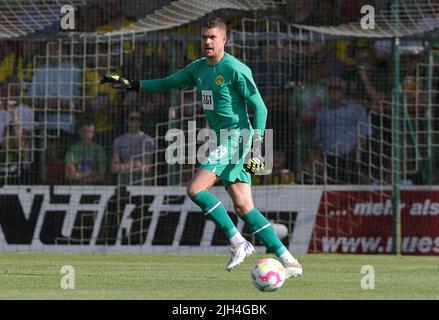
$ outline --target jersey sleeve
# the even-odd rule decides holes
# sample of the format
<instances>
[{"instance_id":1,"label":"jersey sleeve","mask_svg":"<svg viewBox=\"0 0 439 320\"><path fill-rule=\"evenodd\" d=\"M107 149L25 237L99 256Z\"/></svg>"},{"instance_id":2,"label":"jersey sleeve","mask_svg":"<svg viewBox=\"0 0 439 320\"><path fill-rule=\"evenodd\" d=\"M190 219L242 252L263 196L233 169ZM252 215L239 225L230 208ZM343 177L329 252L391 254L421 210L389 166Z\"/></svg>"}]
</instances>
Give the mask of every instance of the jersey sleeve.
<instances>
[{"instance_id":1,"label":"jersey sleeve","mask_svg":"<svg viewBox=\"0 0 439 320\"><path fill-rule=\"evenodd\" d=\"M75 150L74 152L73 147L71 147L67 152L65 156L64 162L67 164L71 164L75 165L77 164L77 160L75 154Z\"/></svg>"},{"instance_id":2,"label":"jersey sleeve","mask_svg":"<svg viewBox=\"0 0 439 320\"><path fill-rule=\"evenodd\" d=\"M199 59L188 65L182 69L164 78L159 79L145 80L140 81L141 85L141 89L145 92L155 93L168 91L175 88L184 89L189 89L195 87L194 74L196 68L197 68Z\"/></svg>"},{"instance_id":3,"label":"jersey sleeve","mask_svg":"<svg viewBox=\"0 0 439 320\"><path fill-rule=\"evenodd\" d=\"M257 133L263 136L265 130L267 115L268 112L265 104L254 81L252 74L250 70L245 70L243 71L236 71L234 79L237 88L240 94L253 109L255 113L255 116L253 125L256 132Z\"/></svg>"}]
</instances>

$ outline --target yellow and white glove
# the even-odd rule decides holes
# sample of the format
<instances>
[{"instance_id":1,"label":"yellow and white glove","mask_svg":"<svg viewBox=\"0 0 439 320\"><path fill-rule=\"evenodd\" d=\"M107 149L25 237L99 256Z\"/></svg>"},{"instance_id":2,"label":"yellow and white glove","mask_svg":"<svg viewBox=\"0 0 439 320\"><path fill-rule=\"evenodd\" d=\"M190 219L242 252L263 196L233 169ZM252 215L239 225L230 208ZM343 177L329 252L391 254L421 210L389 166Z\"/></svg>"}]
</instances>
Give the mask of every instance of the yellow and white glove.
<instances>
[{"instance_id":1,"label":"yellow and white glove","mask_svg":"<svg viewBox=\"0 0 439 320\"><path fill-rule=\"evenodd\" d=\"M263 137L257 134L256 134L253 139L253 143L250 157L244 165L245 170L251 174L255 174L260 171L264 169L264 158L262 157L262 153Z\"/></svg>"},{"instance_id":2,"label":"yellow and white glove","mask_svg":"<svg viewBox=\"0 0 439 320\"><path fill-rule=\"evenodd\" d=\"M139 91L140 87L140 81L134 80L129 80L122 77L118 75L105 74L101 80L100 79L100 84L110 83L111 84L113 88L120 89Z\"/></svg>"}]
</instances>

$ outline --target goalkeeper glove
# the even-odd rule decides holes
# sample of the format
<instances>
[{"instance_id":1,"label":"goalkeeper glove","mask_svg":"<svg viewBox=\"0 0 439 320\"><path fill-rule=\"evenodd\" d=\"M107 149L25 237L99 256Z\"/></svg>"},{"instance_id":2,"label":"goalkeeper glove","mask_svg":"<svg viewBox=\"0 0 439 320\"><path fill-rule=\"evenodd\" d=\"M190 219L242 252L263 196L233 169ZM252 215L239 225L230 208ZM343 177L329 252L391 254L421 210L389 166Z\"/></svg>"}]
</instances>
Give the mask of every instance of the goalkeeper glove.
<instances>
[{"instance_id":1,"label":"goalkeeper glove","mask_svg":"<svg viewBox=\"0 0 439 320\"><path fill-rule=\"evenodd\" d=\"M258 134L256 134L253 139L253 143L251 152L251 156L250 158L244 166L245 170L251 174L254 174L264 169L264 158L262 157L262 153L263 137Z\"/></svg>"},{"instance_id":2,"label":"goalkeeper glove","mask_svg":"<svg viewBox=\"0 0 439 320\"><path fill-rule=\"evenodd\" d=\"M112 87L118 89L122 89L138 91L140 90L140 81L134 80L129 80L124 78L117 75L105 74L99 83L102 84L108 83L112 84Z\"/></svg>"}]
</instances>

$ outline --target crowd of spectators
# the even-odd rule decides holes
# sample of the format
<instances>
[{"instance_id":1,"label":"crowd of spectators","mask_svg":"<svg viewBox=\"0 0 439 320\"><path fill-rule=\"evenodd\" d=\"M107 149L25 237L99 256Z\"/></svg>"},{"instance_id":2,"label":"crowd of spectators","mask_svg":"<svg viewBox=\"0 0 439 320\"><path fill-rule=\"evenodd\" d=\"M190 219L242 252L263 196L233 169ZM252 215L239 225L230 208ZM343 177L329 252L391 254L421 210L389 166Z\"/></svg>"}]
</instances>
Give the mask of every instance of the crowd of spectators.
<instances>
[{"instance_id":1,"label":"crowd of spectators","mask_svg":"<svg viewBox=\"0 0 439 320\"><path fill-rule=\"evenodd\" d=\"M124 52L123 64L113 62L121 49L103 42L91 46L91 55L83 60L72 59L72 50L59 44L49 45L42 41L4 41L0 49L0 174L3 184L28 182L47 184L132 184L153 176L156 124L169 120L169 106L179 102L179 95L165 94L135 94L116 90L96 84L109 65L113 71L133 79L162 78L199 57L200 47L197 24L190 24L169 31L161 31L135 42L135 46ZM374 155L391 152L370 145L369 138L374 136L376 127L391 125L376 114L390 112L383 107L383 101L392 99L391 71L389 45L385 41L339 40L301 44L291 48L261 41L248 61L269 110L268 127L274 129L275 148L273 174L255 178L255 184L332 183L354 184L378 183L363 165L376 166ZM371 1L351 0L287 1L282 7L265 13L273 21L322 26L336 25L360 20L359 7ZM103 6L93 3L80 16L83 30L88 32L117 30L134 22L136 18L125 15L121 1L111 0L111 5ZM416 64L423 61L423 54L407 54L402 58L408 61L403 70L404 90L416 91ZM426 113L419 104L420 96L408 96L409 101L416 105L408 111L414 117L422 117ZM241 18L230 16L228 23L230 27L239 29ZM37 142L31 140L41 136L45 148L30 148ZM44 150L41 156L31 155L29 150ZM386 7L385 1L372 1L377 6ZM320 177L309 180L306 173ZM323 164L321 170L316 169L315 163ZM131 41L117 45L131 46Z\"/></svg>"}]
</instances>

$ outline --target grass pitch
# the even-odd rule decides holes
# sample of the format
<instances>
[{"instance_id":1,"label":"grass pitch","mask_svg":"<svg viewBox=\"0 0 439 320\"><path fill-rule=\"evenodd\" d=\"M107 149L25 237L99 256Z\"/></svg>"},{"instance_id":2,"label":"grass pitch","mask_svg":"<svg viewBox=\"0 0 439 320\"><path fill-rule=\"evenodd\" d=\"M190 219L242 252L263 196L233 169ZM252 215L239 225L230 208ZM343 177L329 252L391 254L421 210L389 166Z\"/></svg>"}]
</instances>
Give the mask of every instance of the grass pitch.
<instances>
[{"instance_id":1,"label":"grass pitch","mask_svg":"<svg viewBox=\"0 0 439 320\"><path fill-rule=\"evenodd\" d=\"M161 254L76 254L0 253L0 299L127 299L208 300L321 299L439 299L439 257L422 257L404 256L312 254L298 257L304 268L304 277L287 280L283 288L277 292L265 293L257 291L251 283L250 272L252 265L259 259L268 255L253 255L233 272L224 271L224 266L228 259L228 255ZM60 285L63 275L60 271L63 265L72 265L75 271L75 290L63 290ZM375 271L375 289L363 290L360 285L363 275L360 271L363 265L372 265Z\"/></svg>"}]
</instances>

